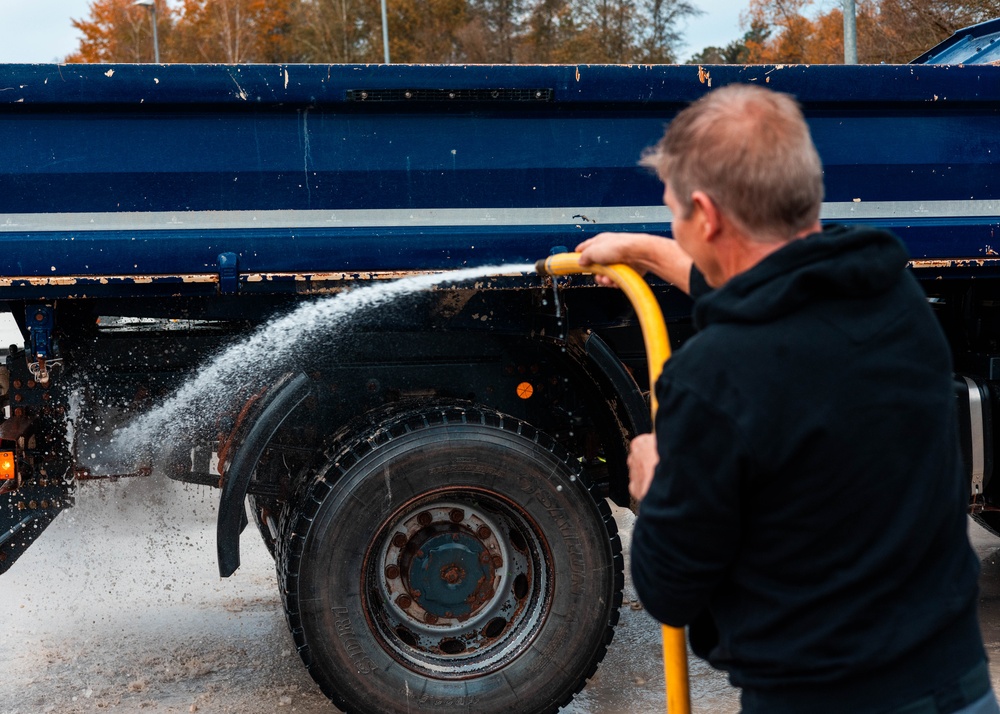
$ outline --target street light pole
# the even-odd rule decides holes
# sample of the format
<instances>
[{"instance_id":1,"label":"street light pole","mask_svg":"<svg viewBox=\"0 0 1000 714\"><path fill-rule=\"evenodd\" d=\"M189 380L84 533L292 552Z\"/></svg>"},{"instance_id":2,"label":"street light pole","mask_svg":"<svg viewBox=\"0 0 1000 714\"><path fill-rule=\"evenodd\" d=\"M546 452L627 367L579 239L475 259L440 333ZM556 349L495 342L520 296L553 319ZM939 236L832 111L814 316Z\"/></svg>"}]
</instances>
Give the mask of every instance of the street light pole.
<instances>
[{"instance_id":1,"label":"street light pole","mask_svg":"<svg viewBox=\"0 0 1000 714\"><path fill-rule=\"evenodd\" d=\"M390 59L389 42L387 20L387 13L386 0L381 0L382 37L383 38L384 56L384 60L385 64L390 64Z\"/></svg>"},{"instance_id":2,"label":"street light pole","mask_svg":"<svg viewBox=\"0 0 1000 714\"><path fill-rule=\"evenodd\" d=\"M151 12L152 29L154 56L154 63L160 64L160 58L158 42L157 25L157 10L155 0L135 0L133 6L144 6L149 8Z\"/></svg>"},{"instance_id":3,"label":"street light pole","mask_svg":"<svg viewBox=\"0 0 1000 714\"><path fill-rule=\"evenodd\" d=\"M844 64L858 64L856 25L856 11L855 0L843 0L844 38Z\"/></svg>"}]
</instances>

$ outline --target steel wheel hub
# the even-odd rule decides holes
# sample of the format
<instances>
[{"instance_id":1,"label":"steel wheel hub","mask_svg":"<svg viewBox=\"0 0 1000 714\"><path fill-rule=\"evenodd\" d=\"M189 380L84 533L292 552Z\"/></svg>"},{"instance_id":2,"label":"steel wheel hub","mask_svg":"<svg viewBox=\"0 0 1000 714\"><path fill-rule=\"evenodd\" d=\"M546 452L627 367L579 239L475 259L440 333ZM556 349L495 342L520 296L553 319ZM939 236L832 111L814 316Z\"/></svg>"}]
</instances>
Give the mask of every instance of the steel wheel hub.
<instances>
[{"instance_id":1,"label":"steel wheel hub","mask_svg":"<svg viewBox=\"0 0 1000 714\"><path fill-rule=\"evenodd\" d=\"M538 554L547 552L526 519L512 506L477 495L474 499L461 492L452 492L448 498L424 498L406 505L383 525L367 557L369 579L365 589L371 599L375 628L387 650L411 666L415 664L434 672L443 658L447 659L449 676L461 676L454 660L466 660L478 670L505 660L525 648L544 616L544 592L551 577Z\"/></svg>"}]
</instances>

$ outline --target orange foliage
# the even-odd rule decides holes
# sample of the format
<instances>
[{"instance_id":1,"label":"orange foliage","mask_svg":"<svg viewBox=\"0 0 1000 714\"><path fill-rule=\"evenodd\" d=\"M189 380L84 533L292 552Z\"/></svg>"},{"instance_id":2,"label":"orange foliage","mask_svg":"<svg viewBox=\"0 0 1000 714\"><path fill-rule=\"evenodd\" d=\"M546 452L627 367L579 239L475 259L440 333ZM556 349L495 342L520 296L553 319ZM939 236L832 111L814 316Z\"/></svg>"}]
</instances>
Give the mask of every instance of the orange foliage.
<instances>
[{"instance_id":1,"label":"orange foliage","mask_svg":"<svg viewBox=\"0 0 1000 714\"><path fill-rule=\"evenodd\" d=\"M750 0L750 7L740 20L747 26L767 27L770 31L762 39L747 41L748 61L754 63L842 63L844 58L843 41L843 15L840 8L834 8L811 19L802 12L810 4L809 0L774 1L770 0ZM857 2L858 34L869 24L872 2L868 0Z\"/></svg>"},{"instance_id":2,"label":"orange foliage","mask_svg":"<svg viewBox=\"0 0 1000 714\"><path fill-rule=\"evenodd\" d=\"M683 20L698 13L691 0L391 0L387 3L390 52L392 62L528 62L666 62L674 59ZM382 61L383 53L379 0L156 0L160 54L162 62L244 63L249 62L357 62ZM153 58L149 8L134 6L134 0L92 0L88 19L73 21L84 37L70 61L91 62L148 62Z\"/></svg>"},{"instance_id":3,"label":"orange foliage","mask_svg":"<svg viewBox=\"0 0 1000 714\"><path fill-rule=\"evenodd\" d=\"M961 28L989 18L998 8L995 0L856 0L856 28L858 59L860 63L906 63ZM762 63L842 63L844 58L843 47L843 15L839 6L811 16L806 11L812 0L750 0L749 9L740 17L743 27L764 28L764 32L745 42L748 62Z\"/></svg>"},{"instance_id":4,"label":"orange foliage","mask_svg":"<svg viewBox=\"0 0 1000 714\"><path fill-rule=\"evenodd\" d=\"M438 63L459 62L464 60L456 34L457 29L466 26L470 19L466 0L394 0L388 4L388 24L392 62L423 62Z\"/></svg>"},{"instance_id":5,"label":"orange foliage","mask_svg":"<svg viewBox=\"0 0 1000 714\"><path fill-rule=\"evenodd\" d=\"M183 0L175 29L177 37L174 48L177 62L207 62L230 63L289 61L291 54L290 33L294 0Z\"/></svg>"},{"instance_id":6,"label":"orange foliage","mask_svg":"<svg viewBox=\"0 0 1000 714\"><path fill-rule=\"evenodd\" d=\"M157 32L161 62L268 62L293 61L295 53L292 39L293 11L300 0L183 0L176 9L165 0L156 0ZM83 34L79 49L66 59L70 62L151 62L153 58L152 20L149 8L134 5L134 0L92 0L89 19L71 21Z\"/></svg>"},{"instance_id":7,"label":"orange foliage","mask_svg":"<svg viewBox=\"0 0 1000 714\"><path fill-rule=\"evenodd\" d=\"M72 20L72 25L83 33L79 49L67 58L66 62L152 62L154 57L152 25L150 9L143 6L134 6L134 0L95 0L90 4L90 20ZM164 43L169 41L172 11L164 0L156 0L157 27L162 61L168 61L163 54Z\"/></svg>"}]
</instances>

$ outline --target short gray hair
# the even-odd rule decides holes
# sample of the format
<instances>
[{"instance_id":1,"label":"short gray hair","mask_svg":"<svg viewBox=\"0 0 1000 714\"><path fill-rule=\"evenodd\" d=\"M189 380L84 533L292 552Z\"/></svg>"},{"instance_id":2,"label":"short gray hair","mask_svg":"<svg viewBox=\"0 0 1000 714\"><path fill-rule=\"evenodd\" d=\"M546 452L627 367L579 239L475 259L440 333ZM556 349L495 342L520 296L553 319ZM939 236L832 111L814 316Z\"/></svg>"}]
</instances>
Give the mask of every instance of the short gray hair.
<instances>
[{"instance_id":1,"label":"short gray hair","mask_svg":"<svg viewBox=\"0 0 1000 714\"><path fill-rule=\"evenodd\" d=\"M682 205L683 217L689 216L693 206L690 194L700 190L709 195L723 213L737 224L751 239L767 242L787 240L816 223L823 198L822 166L799 105L792 97L753 85L728 85L709 93L680 112L669 125L661 141L643 156L641 163L654 169Z\"/></svg>"}]
</instances>

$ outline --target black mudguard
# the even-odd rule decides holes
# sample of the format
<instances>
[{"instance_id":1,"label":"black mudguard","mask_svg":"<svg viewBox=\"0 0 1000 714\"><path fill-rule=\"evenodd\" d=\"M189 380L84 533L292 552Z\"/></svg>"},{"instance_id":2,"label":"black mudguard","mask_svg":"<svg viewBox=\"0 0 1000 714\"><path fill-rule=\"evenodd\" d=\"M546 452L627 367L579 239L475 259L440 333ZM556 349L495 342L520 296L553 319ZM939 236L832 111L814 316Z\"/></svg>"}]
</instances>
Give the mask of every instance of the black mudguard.
<instances>
[{"instance_id":1,"label":"black mudguard","mask_svg":"<svg viewBox=\"0 0 1000 714\"><path fill-rule=\"evenodd\" d=\"M233 454L225 468L217 527L217 543L220 577L230 577L240 566L239 536L247 523L244 505L250 483L257 464L266 447L288 416L314 392L314 382L302 372L289 376L266 394L255 407L254 412L245 419L234 441Z\"/></svg>"}]
</instances>

